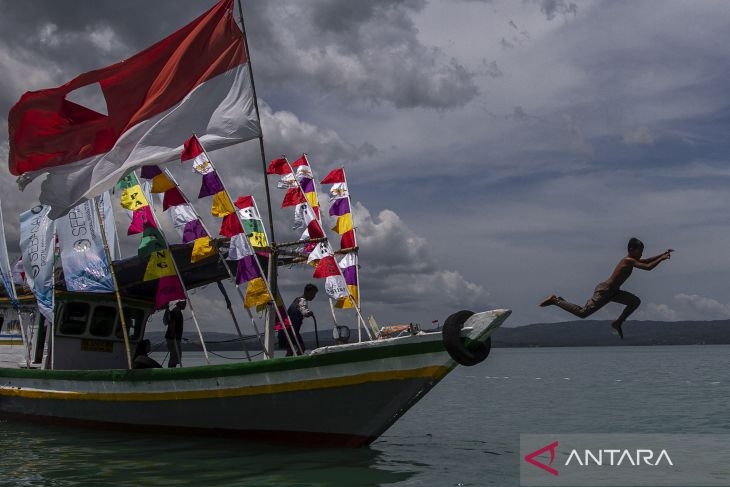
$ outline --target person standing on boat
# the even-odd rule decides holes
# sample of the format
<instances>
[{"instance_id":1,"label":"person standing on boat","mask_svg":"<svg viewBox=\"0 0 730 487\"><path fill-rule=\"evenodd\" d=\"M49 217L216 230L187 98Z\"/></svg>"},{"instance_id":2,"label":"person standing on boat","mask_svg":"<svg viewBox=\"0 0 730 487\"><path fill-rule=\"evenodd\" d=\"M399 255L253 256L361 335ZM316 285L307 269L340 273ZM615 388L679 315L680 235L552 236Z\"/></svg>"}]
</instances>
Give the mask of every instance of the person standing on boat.
<instances>
[{"instance_id":1,"label":"person standing on boat","mask_svg":"<svg viewBox=\"0 0 730 487\"><path fill-rule=\"evenodd\" d=\"M668 249L663 253L649 258L641 259L645 245L637 238L631 238L628 243L628 253L617 265L608 280L597 285L592 296L583 307L569 302L560 297L553 294L540 303L541 307L555 305L569 312L582 319L591 315L610 302L614 302L626 305L623 312L611 325L623 340L622 325L629 315L637 309L641 302L639 298L633 294L619 288L628 279L634 268L649 271L653 269L661 262L670 259L673 249Z\"/></svg>"},{"instance_id":2,"label":"person standing on boat","mask_svg":"<svg viewBox=\"0 0 730 487\"><path fill-rule=\"evenodd\" d=\"M173 368L181 364L181 345L183 330L183 318L182 311L186 306L186 300L181 300L176 303L172 310L169 310L169 315L166 311L166 323L167 328L165 336L167 347L170 355L168 363L168 368Z\"/></svg>"},{"instance_id":3,"label":"person standing on boat","mask_svg":"<svg viewBox=\"0 0 730 487\"><path fill-rule=\"evenodd\" d=\"M304 288L303 295L294 299L287 311L294 331L294 339L298 340L300 351L305 351L305 346L300 334L300 330L302 326L304 318L314 317L313 313L309 308L309 301L312 301L316 296L318 289L314 284L309 283ZM285 334L287 332L283 328L278 331L279 348L287 348L286 356L291 356L293 353Z\"/></svg>"}]
</instances>

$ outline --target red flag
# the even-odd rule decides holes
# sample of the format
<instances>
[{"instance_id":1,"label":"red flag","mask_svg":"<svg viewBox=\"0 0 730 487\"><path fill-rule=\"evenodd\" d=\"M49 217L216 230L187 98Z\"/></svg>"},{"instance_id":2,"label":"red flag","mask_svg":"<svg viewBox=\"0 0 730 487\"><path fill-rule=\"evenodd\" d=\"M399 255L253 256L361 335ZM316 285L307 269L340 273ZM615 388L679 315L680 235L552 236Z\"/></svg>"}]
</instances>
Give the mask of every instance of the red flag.
<instances>
[{"instance_id":1,"label":"red flag","mask_svg":"<svg viewBox=\"0 0 730 487\"><path fill-rule=\"evenodd\" d=\"M187 203L177 187L175 187L165 191L163 199L163 211L167 210L169 207L176 206Z\"/></svg>"},{"instance_id":2,"label":"red flag","mask_svg":"<svg viewBox=\"0 0 730 487\"><path fill-rule=\"evenodd\" d=\"M271 161L269 166L267 169L267 174L276 174L283 175L288 174L292 172L286 159L284 158L280 158Z\"/></svg>"},{"instance_id":3,"label":"red flag","mask_svg":"<svg viewBox=\"0 0 730 487\"><path fill-rule=\"evenodd\" d=\"M310 166L309 165L306 159L306 155L305 157L304 153L301 157L291 164L292 167L306 166Z\"/></svg>"},{"instance_id":4,"label":"red flag","mask_svg":"<svg viewBox=\"0 0 730 487\"><path fill-rule=\"evenodd\" d=\"M89 197L111 187L125 174L142 165L160 164L177 159L180 153L179 134L198 133L211 150L259 137L260 131L249 89L237 80L247 75L244 38L233 17L233 0L221 0L203 15L156 44L121 62L80 75L62 86L25 93L11 110L8 119L10 148L8 162L10 172L16 175L27 174L21 185L44 173L50 174L41 188L40 201L52 206L51 217L56 218ZM81 89L95 93L93 109L72 101Z\"/></svg>"},{"instance_id":5,"label":"red flag","mask_svg":"<svg viewBox=\"0 0 730 487\"><path fill-rule=\"evenodd\" d=\"M250 194L246 196L242 196L237 199L234 204L237 208L241 209L254 206L253 198Z\"/></svg>"},{"instance_id":6,"label":"red flag","mask_svg":"<svg viewBox=\"0 0 730 487\"><path fill-rule=\"evenodd\" d=\"M323 238L325 235L320 225L316 220L312 220L307 224L307 228L309 235L310 239Z\"/></svg>"},{"instance_id":7,"label":"red flag","mask_svg":"<svg viewBox=\"0 0 730 487\"><path fill-rule=\"evenodd\" d=\"M330 255L331 256L326 256L321 259L318 264L313 275L314 278L323 278L340 275L340 273L337 262L334 257Z\"/></svg>"},{"instance_id":8,"label":"red flag","mask_svg":"<svg viewBox=\"0 0 730 487\"><path fill-rule=\"evenodd\" d=\"M330 172L321 182L321 184L328 184L343 183L346 181L345 178L344 168L339 168Z\"/></svg>"},{"instance_id":9,"label":"red flag","mask_svg":"<svg viewBox=\"0 0 730 487\"><path fill-rule=\"evenodd\" d=\"M345 249L352 248L356 246L354 230L350 230L346 232L341 236L340 248Z\"/></svg>"},{"instance_id":10,"label":"red flag","mask_svg":"<svg viewBox=\"0 0 730 487\"><path fill-rule=\"evenodd\" d=\"M239 219L236 213L230 213L224 217L220 229L219 234L227 237L231 238L243 232Z\"/></svg>"},{"instance_id":11,"label":"red flag","mask_svg":"<svg viewBox=\"0 0 730 487\"><path fill-rule=\"evenodd\" d=\"M185 141L183 150L181 156L181 162L194 159L204 151L198 140L194 135Z\"/></svg>"},{"instance_id":12,"label":"red flag","mask_svg":"<svg viewBox=\"0 0 730 487\"><path fill-rule=\"evenodd\" d=\"M302 203L306 203L306 200L304 196L299 187L294 188L290 188L287 192L282 203L281 208L283 208L291 206L295 206Z\"/></svg>"}]
</instances>

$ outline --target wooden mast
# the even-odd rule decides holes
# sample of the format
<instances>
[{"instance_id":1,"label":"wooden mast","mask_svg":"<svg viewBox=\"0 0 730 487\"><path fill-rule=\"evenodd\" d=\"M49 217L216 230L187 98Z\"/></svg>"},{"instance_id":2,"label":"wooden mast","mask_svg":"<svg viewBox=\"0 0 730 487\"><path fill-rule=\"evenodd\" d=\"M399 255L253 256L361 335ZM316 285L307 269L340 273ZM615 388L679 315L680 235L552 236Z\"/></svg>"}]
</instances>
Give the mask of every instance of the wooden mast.
<instances>
[{"instance_id":1,"label":"wooden mast","mask_svg":"<svg viewBox=\"0 0 730 487\"><path fill-rule=\"evenodd\" d=\"M252 89L254 105L259 126L259 144L265 187L268 215L269 226L271 238L270 244L271 250L269 264L267 269L268 273L269 286L272 291L273 309L269 314L269 325L266 329L265 338L265 347L270 353L273 346L273 333L276 317L277 299L279 295L278 291L277 272L277 251L269 183L267 175L267 165L261 124L261 120L253 72L251 56L246 33L241 0L237 0L239 12L239 19L243 36L249 74Z\"/></svg>"}]
</instances>

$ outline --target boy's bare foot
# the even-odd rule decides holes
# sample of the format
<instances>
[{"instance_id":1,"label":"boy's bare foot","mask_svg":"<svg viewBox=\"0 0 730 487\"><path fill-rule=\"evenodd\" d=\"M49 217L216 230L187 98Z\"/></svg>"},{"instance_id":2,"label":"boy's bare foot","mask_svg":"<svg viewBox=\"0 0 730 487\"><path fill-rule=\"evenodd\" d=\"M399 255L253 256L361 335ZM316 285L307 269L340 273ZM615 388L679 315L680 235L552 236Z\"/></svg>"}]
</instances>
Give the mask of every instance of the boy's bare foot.
<instances>
[{"instance_id":1,"label":"boy's bare foot","mask_svg":"<svg viewBox=\"0 0 730 487\"><path fill-rule=\"evenodd\" d=\"M552 295L548 297L539 304L540 307L546 307L554 304L557 298L557 296L553 294L554 295Z\"/></svg>"},{"instance_id":2,"label":"boy's bare foot","mask_svg":"<svg viewBox=\"0 0 730 487\"><path fill-rule=\"evenodd\" d=\"M624 337L622 330L622 324L617 322L613 322L611 325L613 329L615 329L622 340Z\"/></svg>"}]
</instances>

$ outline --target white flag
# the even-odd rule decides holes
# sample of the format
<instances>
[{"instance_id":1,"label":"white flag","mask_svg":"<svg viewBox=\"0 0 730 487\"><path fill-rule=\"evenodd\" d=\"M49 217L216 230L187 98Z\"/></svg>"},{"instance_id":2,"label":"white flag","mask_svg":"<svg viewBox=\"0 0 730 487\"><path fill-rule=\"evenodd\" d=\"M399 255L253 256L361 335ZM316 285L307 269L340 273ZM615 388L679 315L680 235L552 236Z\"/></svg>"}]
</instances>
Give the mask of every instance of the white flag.
<instances>
[{"instance_id":1,"label":"white flag","mask_svg":"<svg viewBox=\"0 0 730 487\"><path fill-rule=\"evenodd\" d=\"M347 183L337 183L333 184L329 191L329 198L330 202L334 201L334 200L342 198L349 197Z\"/></svg>"},{"instance_id":2,"label":"white flag","mask_svg":"<svg viewBox=\"0 0 730 487\"><path fill-rule=\"evenodd\" d=\"M255 254L251 248L247 237L245 233L240 233L231 238L229 246L228 259L233 260L240 260L246 257Z\"/></svg>"},{"instance_id":3,"label":"white flag","mask_svg":"<svg viewBox=\"0 0 730 487\"><path fill-rule=\"evenodd\" d=\"M328 296L333 299L337 299L342 298L349 296L349 291L343 276L342 275L328 276L325 281L325 291Z\"/></svg>"},{"instance_id":4,"label":"white flag","mask_svg":"<svg viewBox=\"0 0 730 487\"><path fill-rule=\"evenodd\" d=\"M54 221L48 218L50 206L43 206L39 205L26 212L20 214L20 247L22 255L22 259L27 281L36 298L40 312L52 324L54 320L53 309L55 231Z\"/></svg>"},{"instance_id":5,"label":"white flag","mask_svg":"<svg viewBox=\"0 0 730 487\"><path fill-rule=\"evenodd\" d=\"M56 229L61 250L61 258L66 286L69 291L88 292L110 292L114 290L108 261L105 254L104 246L94 200L90 200L77 206L56 221ZM104 206L104 201L109 202L110 198L106 197L100 202L100 206ZM115 236L107 234L107 241Z\"/></svg>"}]
</instances>

